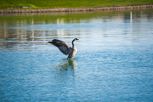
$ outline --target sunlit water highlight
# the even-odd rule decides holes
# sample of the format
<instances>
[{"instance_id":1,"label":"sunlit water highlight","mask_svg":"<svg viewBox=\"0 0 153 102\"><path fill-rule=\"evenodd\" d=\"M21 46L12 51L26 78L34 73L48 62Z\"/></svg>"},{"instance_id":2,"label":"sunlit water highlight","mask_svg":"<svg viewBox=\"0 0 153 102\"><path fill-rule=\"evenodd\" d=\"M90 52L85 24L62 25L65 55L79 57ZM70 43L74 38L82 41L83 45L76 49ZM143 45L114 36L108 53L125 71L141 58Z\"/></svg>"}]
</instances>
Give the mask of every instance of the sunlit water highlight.
<instances>
[{"instance_id":1,"label":"sunlit water highlight","mask_svg":"<svg viewBox=\"0 0 153 102\"><path fill-rule=\"evenodd\" d=\"M31 16L12 16L0 17L0 101L3 102L68 102L139 102L153 102L153 34L153 12L149 11L136 11L130 12L125 12L94 13L80 14L47 15ZM71 40L76 37L80 39L80 40L74 43L78 49L78 53L76 58L68 61L64 55L55 47L47 43L49 41L55 38L61 39L71 46Z\"/></svg>"}]
</instances>

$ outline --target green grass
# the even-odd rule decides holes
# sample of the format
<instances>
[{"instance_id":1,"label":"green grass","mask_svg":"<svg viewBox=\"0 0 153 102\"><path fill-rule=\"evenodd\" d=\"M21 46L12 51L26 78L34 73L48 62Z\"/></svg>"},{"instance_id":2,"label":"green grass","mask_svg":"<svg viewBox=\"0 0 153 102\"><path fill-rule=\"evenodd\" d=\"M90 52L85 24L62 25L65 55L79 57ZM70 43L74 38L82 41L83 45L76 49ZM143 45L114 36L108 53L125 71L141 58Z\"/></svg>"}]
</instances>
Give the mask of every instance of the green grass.
<instances>
[{"instance_id":1,"label":"green grass","mask_svg":"<svg viewBox=\"0 0 153 102\"><path fill-rule=\"evenodd\" d=\"M134 5L138 5L153 4L153 0L0 0L0 7L1 9L12 8L71 8L92 7L96 7L113 6L121 6Z\"/></svg>"}]
</instances>

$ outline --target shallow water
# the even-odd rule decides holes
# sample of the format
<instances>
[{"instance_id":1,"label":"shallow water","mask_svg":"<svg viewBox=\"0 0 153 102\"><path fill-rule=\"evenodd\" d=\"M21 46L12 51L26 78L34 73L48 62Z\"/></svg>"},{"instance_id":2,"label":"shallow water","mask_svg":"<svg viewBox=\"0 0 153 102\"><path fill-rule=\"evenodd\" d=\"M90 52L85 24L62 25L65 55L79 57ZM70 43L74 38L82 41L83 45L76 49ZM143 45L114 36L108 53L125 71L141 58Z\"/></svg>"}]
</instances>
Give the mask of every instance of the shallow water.
<instances>
[{"instance_id":1,"label":"shallow water","mask_svg":"<svg viewBox=\"0 0 153 102\"><path fill-rule=\"evenodd\" d=\"M21 16L0 16L0 101L3 102L66 102L137 102L153 102L153 34L153 13L150 9L146 11L109 12L105 13L99 12L100 13L64 14L33 15ZM61 39L71 46L71 40L76 37L81 40L75 42L78 52L76 58L68 61L64 55L55 47L47 43L49 41L55 38Z\"/></svg>"}]
</instances>

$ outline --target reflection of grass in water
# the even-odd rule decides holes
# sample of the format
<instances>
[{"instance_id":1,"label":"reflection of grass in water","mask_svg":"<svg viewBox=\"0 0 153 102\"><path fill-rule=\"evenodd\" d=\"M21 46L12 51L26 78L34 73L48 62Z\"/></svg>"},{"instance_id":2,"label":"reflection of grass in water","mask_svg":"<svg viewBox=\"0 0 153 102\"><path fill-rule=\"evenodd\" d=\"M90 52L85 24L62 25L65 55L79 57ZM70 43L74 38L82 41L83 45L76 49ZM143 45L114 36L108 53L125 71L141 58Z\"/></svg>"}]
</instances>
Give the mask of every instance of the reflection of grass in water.
<instances>
[{"instance_id":1,"label":"reflection of grass in water","mask_svg":"<svg viewBox=\"0 0 153 102\"><path fill-rule=\"evenodd\" d=\"M115 12L112 11L108 12L92 12L80 13L82 12L78 13L59 13L61 14L57 13L50 14L36 15L28 15L30 14L26 15L10 16L11 15L7 16L0 16L0 23L3 22L10 22L14 23L15 21L15 23L20 21L23 23L24 23L23 21L25 21L25 22L30 24L32 21L35 25L35 23L44 23L48 24L53 23L57 23L57 20L60 20L65 23L80 22L80 20L85 20L87 21L93 18L110 18L118 15L122 15L122 17L125 13L129 13L129 11L117 11ZM144 10L142 11L149 12L151 14L153 13L152 10ZM137 12L138 11L133 11L133 14L136 14Z\"/></svg>"},{"instance_id":2,"label":"reflection of grass in water","mask_svg":"<svg viewBox=\"0 0 153 102\"><path fill-rule=\"evenodd\" d=\"M80 19L81 18L85 18L85 19L97 16L109 14L110 15L112 15L112 11L111 13L107 12L84 12L86 13L82 12L78 13L80 12L76 13L58 13L46 14L40 15L42 14L38 15L40 14L32 15L25 15L21 16L23 15L15 16L0 16L0 18L10 18L14 19L12 18L17 19L15 18L24 19L28 19L35 18L37 21L37 19L40 20L43 18L54 20L58 18L66 18L64 19L68 18L66 19L71 18Z\"/></svg>"},{"instance_id":3,"label":"reflection of grass in water","mask_svg":"<svg viewBox=\"0 0 153 102\"><path fill-rule=\"evenodd\" d=\"M69 23L76 22L80 22L80 20L89 20L93 18L104 17L111 17L119 13L120 12L116 13L118 12L87 12L85 13L59 13L61 14L55 13L51 14L35 15L24 15L12 16L14 15L10 16L0 16L0 22L10 22L23 21L23 20L27 22L25 23L31 23L32 20L33 22L34 23L38 23L36 22L41 23L41 22L45 23L43 22L48 23L57 23L57 19L60 20L64 20L64 22Z\"/></svg>"},{"instance_id":4,"label":"reflection of grass in water","mask_svg":"<svg viewBox=\"0 0 153 102\"><path fill-rule=\"evenodd\" d=\"M65 59L65 60L61 62L63 63L61 63L57 66L61 69L59 70L66 70L71 69L75 70L77 68L77 64L75 60L76 59L67 59L69 60Z\"/></svg>"}]
</instances>

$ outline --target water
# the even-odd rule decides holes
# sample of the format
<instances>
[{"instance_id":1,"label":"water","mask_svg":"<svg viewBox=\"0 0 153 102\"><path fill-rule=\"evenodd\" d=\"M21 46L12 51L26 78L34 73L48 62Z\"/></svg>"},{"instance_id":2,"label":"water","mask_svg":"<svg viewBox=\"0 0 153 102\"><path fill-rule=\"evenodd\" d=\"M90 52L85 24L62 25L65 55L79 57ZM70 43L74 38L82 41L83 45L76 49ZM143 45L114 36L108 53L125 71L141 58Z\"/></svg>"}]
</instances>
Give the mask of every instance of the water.
<instances>
[{"instance_id":1,"label":"water","mask_svg":"<svg viewBox=\"0 0 153 102\"><path fill-rule=\"evenodd\" d=\"M153 100L153 33L153 13L150 9L146 11L129 11L125 12L89 13L65 14L32 15L22 16L0 16L0 101L3 102L152 102ZM78 52L76 58L68 61L66 56L61 53L57 48L47 43L49 41L55 38L61 39L71 46L71 40L76 37L81 40L75 42Z\"/></svg>"}]
</instances>

